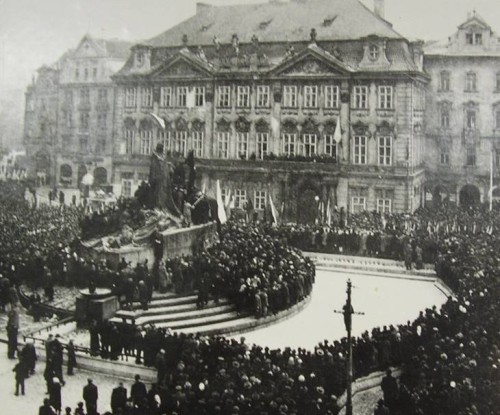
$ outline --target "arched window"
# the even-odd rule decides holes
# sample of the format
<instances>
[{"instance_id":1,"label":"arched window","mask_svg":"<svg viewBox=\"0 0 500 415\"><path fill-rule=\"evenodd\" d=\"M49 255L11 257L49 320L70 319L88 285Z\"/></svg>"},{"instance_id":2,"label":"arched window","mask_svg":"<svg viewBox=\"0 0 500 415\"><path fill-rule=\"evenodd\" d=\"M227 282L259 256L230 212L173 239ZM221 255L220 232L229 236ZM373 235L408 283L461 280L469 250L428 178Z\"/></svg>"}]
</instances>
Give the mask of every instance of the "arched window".
<instances>
[{"instance_id":1,"label":"arched window","mask_svg":"<svg viewBox=\"0 0 500 415\"><path fill-rule=\"evenodd\" d=\"M440 75L440 90L443 91L449 91L450 89L450 73L447 71L442 71Z\"/></svg>"}]
</instances>

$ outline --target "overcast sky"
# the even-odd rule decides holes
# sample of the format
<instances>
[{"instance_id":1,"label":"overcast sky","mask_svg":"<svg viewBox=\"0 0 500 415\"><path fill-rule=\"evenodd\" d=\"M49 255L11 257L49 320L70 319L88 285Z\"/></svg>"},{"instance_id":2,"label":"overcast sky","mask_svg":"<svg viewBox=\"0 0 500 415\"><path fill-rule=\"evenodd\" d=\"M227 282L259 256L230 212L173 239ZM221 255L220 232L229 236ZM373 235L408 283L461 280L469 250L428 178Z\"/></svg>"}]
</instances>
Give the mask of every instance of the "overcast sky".
<instances>
[{"instance_id":1,"label":"overcast sky","mask_svg":"<svg viewBox=\"0 0 500 415\"><path fill-rule=\"evenodd\" d=\"M111 38L118 38L134 41L151 38L195 13L196 0L0 0L0 90L25 88L36 69L44 64L50 64L59 58L67 49L75 47L83 35L87 32L96 37ZM393 23L395 29L409 38L432 39L446 38L454 32L459 24L465 20L468 12L476 9L492 26L495 31L500 32L500 0L385 0L386 19ZM217 5L245 3L245 0L203 0L207 3ZM372 9L373 0L361 0ZM261 3L266 0L246 0L247 3Z\"/></svg>"}]
</instances>

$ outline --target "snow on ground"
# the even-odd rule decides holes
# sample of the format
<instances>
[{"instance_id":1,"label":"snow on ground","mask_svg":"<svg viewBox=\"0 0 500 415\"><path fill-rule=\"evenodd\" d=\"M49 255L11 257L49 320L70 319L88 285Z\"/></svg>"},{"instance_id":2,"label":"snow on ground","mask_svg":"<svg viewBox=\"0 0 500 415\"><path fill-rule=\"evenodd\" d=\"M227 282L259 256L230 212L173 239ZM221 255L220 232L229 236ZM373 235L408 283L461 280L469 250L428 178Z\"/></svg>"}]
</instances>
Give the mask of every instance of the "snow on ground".
<instances>
[{"instance_id":1,"label":"snow on ground","mask_svg":"<svg viewBox=\"0 0 500 415\"><path fill-rule=\"evenodd\" d=\"M320 342L326 339L330 341L341 338L345 336L345 329L342 315L334 313L334 310L341 310L346 301L346 283L349 278L353 282L352 301L354 311L366 313L363 315L356 315L353 319L353 335L357 336L366 331L378 326L405 323L416 318L421 310L435 305L439 306L446 301L446 297L432 282L357 274L345 273L338 271L330 271L318 270L310 304L303 311L287 320L280 322L269 327L235 336L237 340L243 335L249 345L253 343L272 348L282 348L287 347L312 349Z\"/></svg>"}]
</instances>

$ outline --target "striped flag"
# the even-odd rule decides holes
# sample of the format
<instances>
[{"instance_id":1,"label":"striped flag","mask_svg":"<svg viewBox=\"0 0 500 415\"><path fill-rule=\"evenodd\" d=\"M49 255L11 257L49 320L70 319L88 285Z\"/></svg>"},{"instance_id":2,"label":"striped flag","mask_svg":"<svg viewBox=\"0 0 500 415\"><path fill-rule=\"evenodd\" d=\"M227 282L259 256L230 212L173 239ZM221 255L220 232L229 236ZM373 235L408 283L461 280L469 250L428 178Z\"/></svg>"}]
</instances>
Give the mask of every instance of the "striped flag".
<instances>
[{"instance_id":1,"label":"striped flag","mask_svg":"<svg viewBox=\"0 0 500 415\"><path fill-rule=\"evenodd\" d=\"M331 227L332 215L330 203L330 198L328 198L327 205L327 210L326 214L327 218L327 225Z\"/></svg>"},{"instance_id":2,"label":"striped flag","mask_svg":"<svg viewBox=\"0 0 500 415\"><path fill-rule=\"evenodd\" d=\"M337 144L340 143L341 139L342 139L340 123L340 116L337 120L336 126L334 134L334 139Z\"/></svg>"},{"instance_id":3,"label":"striped flag","mask_svg":"<svg viewBox=\"0 0 500 415\"><path fill-rule=\"evenodd\" d=\"M222 194L219 180L217 180L216 185L216 199L218 206L218 216L221 223L223 224L227 222L226 212L225 210L225 206L222 199Z\"/></svg>"},{"instance_id":4,"label":"striped flag","mask_svg":"<svg viewBox=\"0 0 500 415\"><path fill-rule=\"evenodd\" d=\"M165 129L166 127L165 120L157 115L151 112L150 115L155 119L162 129Z\"/></svg>"}]
</instances>

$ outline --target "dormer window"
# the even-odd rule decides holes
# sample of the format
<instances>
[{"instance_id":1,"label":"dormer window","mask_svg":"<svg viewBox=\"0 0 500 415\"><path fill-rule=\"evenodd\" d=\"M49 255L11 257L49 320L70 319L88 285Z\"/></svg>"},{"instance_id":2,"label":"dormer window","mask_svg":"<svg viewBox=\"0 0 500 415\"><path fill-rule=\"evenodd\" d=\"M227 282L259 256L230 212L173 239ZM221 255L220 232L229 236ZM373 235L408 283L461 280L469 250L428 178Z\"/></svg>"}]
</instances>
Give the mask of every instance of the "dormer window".
<instances>
[{"instance_id":1,"label":"dormer window","mask_svg":"<svg viewBox=\"0 0 500 415\"><path fill-rule=\"evenodd\" d=\"M137 53L136 58L136 62L138 66L142 66L144 63L144 53L140 52L141 53Z\"/></svg>"},{"instance_id":2,"label":"dormer window","mask_svg":"<svg viewBox=\"0 0 500 415\"><path fill-rule=\"evenodd\" d=\"M374 45L370 45L369 50L369 57L372 61L376 61L379 57L380 55L380 51L378 46Z\"/></svg>"},{"instance_id":3,"label":"dormer window","mask_svg":"<svg viewBox=\"0 0 500 415\"><path fill-rule=\"evenodd\" d=\"M472 33L466 33L466 44L471 45L481 45L482 43L482 33L474 33L470 32Z\"/></svg>"}]
</instances>

